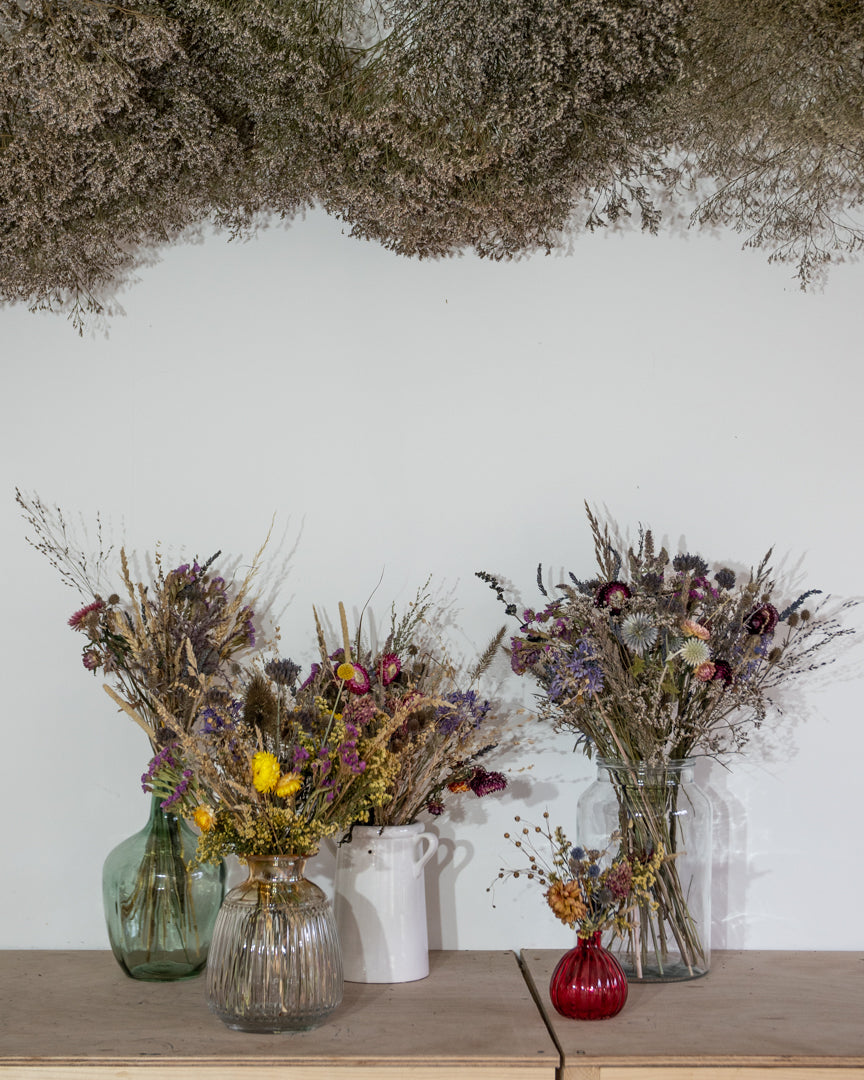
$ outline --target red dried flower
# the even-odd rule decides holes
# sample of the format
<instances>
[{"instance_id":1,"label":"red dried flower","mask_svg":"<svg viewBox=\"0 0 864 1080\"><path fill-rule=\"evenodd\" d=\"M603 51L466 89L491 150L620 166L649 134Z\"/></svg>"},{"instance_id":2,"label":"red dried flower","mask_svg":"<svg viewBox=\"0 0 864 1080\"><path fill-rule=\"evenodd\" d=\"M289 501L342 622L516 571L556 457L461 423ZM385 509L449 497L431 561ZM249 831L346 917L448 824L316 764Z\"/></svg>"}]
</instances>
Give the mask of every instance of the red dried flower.
<instances>
[{"instance_id":1,"label":"red dried flower","mask_svg":"<svg viewBox=\"0 0 864 1080\"><path fill-rule=\"evenodd\" d=\"M763 635L773 633L779 620L779 614L776 608L770 603L766 603L755 610L745 621L745 626L749 633Z\"/></svg>"},{"instance_id":2,"label":"red dried flower","mask_svg":"<svg viewBox=\"0 0 864 1080\"><path fill-rule=\"evenodd\" d=\"M598 590L595 597L595 606L609 608L612 614L619 614L623 609L624 603L633 595L630 589L625 583L618 581L612 581L601 586Z\"/></svg>"}]
</instances>

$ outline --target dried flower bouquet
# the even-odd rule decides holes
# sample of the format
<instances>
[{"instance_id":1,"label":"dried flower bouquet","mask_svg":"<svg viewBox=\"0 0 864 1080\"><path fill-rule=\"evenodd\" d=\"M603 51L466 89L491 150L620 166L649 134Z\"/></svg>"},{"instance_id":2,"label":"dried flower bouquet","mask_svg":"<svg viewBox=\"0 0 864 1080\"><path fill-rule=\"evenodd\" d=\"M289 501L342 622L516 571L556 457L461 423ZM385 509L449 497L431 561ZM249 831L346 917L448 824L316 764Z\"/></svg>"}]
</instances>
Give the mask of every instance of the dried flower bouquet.
<instances>
[{"instance_id":1,"label":"dried flower bouquet","mask_svg":"<svg viewBox=\"0 0 864 1080\"><path fill-rule=\"evenodd\" d=\"M620 554L608 522L603 525L586 505L598 566L598 575L586 581L573 576L556 587L560 596L549 598L538 567L537 584L547 603L520 611L493 574L478 572L521 624L510 642L511 667L516 674L534 677L541 688L537 713L558 729L574 732L583 751L615 765L610 774L618 799L623 852L641 858L662 847L671 856L660 867L652 894L657 907L643 906L641 930L630 943L638 969L651 949L661 964L669 946L664 927L669 927L685 964L693 971L700 966L705 952L688 911L686 891L679 878L675 856L681 841L674 831L680 784L674 771L653 782L666 765L698 755L720 756L741 749L772 708L774 691L789 680L832 662L826 651L851 631L819 603L812 611L804 603L819 590L809 590L779 609L769 553L742 583L728 567L712 568L698 555L657 550L651 530L640 530L638 543Z\"/></svg>"}]
</instances>

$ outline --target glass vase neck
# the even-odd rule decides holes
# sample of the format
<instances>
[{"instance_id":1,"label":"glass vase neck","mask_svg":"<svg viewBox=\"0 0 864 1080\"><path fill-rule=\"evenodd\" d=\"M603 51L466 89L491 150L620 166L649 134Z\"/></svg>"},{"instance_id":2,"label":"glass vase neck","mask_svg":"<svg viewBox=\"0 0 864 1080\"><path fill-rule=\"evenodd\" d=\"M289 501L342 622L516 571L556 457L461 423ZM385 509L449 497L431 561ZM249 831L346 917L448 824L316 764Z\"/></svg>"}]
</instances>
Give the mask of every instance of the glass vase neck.
<instances>
[{"instance_id":1,"label":"glass vase neck","mask_svg":"<svg viewBox=\"0 0 864 1080\"><path fill-rule=\"evenodd\" d=\"M693 780L695 772L695 758L666 759L657 762L635 761L630 762L625 760L597 757L598 780L612 780L640 785L674 784Z\"/></svg>"},{"instance_id":2,"label":"glass vase neck","mask_svg":"<svg viewBox=\"0 0 864 1080\"><path fill-rule=\"evenodd\" d=\"M250 882L260 882L270 884L302 880L304 875L307 856L283 855L259 855L246 857Z\"/></svg>"}]
</instances>

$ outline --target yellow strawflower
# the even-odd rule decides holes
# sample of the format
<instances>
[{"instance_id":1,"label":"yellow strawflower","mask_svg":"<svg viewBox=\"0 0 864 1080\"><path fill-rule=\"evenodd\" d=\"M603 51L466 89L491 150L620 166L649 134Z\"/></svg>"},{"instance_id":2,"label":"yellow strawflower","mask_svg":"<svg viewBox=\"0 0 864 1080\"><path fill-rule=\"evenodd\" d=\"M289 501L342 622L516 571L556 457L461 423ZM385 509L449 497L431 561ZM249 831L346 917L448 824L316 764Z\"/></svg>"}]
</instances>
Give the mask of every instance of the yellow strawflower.
<instances>
[{"instance_id":1,"label":"yellow strawflower","mask_svg":"<svg viewBox=\"0 0 864 1080\"><path fill-rule=\"evenodd\" d=\"M275 794L279 797L286 798L296 793L301 787L303 782L302 775L292 772L280 776L275 788Z\"/></svg>"},{"instance_id":2,"label":"yellow strawflower","mask_svg":"<svg viewBox=\"0 0 864 1080\"><path fill-rule=\"evenodd\" d=\"M272 753L260 751L254 755L252 760L253 786L259 793L266 793L271 791L275 788L280 776L280 768L278 760Z\"/></svg>"},{"instance_id":3,"label":"yellow strawflower","mask_svg":"<svg viewBox=\"0 0 864 1080\"><path fill-rule=\"evenodd\" d=\"M198 828L203 832L209 831L213 826L215 822L215 815L212 809L207 806L202 805L197 807L193 815L193 819Z\"/></svg>"}]
</instances>

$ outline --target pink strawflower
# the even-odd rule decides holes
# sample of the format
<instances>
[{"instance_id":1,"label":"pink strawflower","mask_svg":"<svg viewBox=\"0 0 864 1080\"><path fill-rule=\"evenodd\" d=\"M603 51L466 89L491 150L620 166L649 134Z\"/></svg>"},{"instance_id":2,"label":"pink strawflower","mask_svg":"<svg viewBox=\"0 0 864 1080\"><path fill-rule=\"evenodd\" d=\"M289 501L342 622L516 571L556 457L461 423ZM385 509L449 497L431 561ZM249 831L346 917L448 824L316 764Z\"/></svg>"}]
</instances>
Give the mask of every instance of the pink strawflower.
<instances>
[{"instance_id":1,"label":"pink strawflower","mask_svg":"<svg viewBox=\"0 0 864 1080\"><path fill-rule=\"evenodd\" d=\"M105 605L102 600L96 600L77 611L69 618L68 625L76 630L81 628L88 615L103 609Z\"/></svg>"},{"instance_id":2,"label":"pink strawflower","mask_svg":"<svg viewBox=\"0 0 864 1080\"><path fill-rule=\"evenodd\" d=\"M686 635L695 637L706 642L710 637L710 630L692 619L685 619L682 624L682 629Z\"/></svg>"},{"instance_id":3,"label":"pink strawflower","mask_svg":"<svg viewBox=\"0 0 864 1080\"><path fill-rule=\"evenodd\" d=\"M716 666L712 661L707 661L700 664L694 669L693 674L697 680L706 682L714 680L716 671Z\"/></svg>"},{"instance_id":4,"label":"pink strawflower","mask_svg":"<svg viewBox=\"0 0 864 1080\"><path fill-rule=\"evenodd\" d=\"M88 649L82 653L82 663L85 668L90 671L95 671L99 665L99 656L95 651Z\"/></svg>"},{"instance_id":5,"label":"pink strawflower","mask_svg":"<svg viewBox=\"0 0 864 1080\"><path fill-rule=\"evenodd\" d=\"M353 663L354 674L345 684L351 693L360 695L368 692L371 684L368 672L359 664Z\"/></svg>"},{"instance_id":6,"label":"pink strawflower","mask_svg":"<svg viewBox=\"0 0 864 1080\"><path fill-rule=\"evenodd\" d=\"M399 674L401 670L401 661L397 655L392 653L387 653L382 656L377 665L377 670L380 680L384 686L388 686Z\"/></svg>"}]
</instances>

